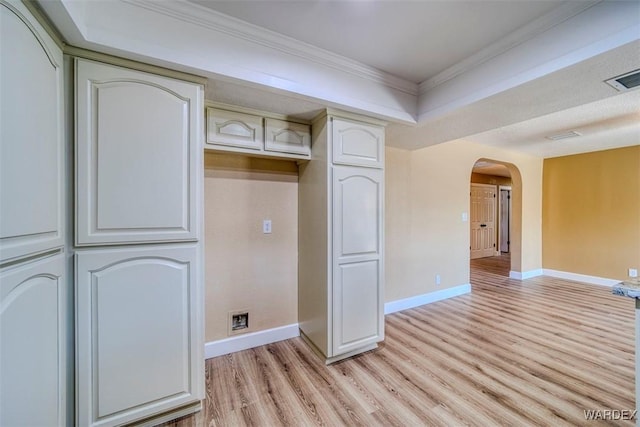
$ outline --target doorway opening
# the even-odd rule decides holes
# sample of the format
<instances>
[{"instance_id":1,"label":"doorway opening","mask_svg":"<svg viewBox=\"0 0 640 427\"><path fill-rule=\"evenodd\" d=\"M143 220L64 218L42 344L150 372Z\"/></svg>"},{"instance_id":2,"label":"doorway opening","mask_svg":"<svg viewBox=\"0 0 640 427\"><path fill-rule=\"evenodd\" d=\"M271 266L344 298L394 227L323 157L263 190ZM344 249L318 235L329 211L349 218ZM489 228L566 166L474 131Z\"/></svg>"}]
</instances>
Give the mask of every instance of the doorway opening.
<instances>
[{"instance_id":1,"label":"doorway opening","mask_svg":"<svg viewBox=\"0 0 640 427\"><path fill-rule=\"evenodd\" d=\"M510 276L511 271L520 271L521 224L521 194L522 188L520 174L517 168L512 164L489 159L478 159L472 168L470 180L470 212L469 216L470 230L470 251L471 269L484 269L503 276Z\"/></svg>"}]
</instances>

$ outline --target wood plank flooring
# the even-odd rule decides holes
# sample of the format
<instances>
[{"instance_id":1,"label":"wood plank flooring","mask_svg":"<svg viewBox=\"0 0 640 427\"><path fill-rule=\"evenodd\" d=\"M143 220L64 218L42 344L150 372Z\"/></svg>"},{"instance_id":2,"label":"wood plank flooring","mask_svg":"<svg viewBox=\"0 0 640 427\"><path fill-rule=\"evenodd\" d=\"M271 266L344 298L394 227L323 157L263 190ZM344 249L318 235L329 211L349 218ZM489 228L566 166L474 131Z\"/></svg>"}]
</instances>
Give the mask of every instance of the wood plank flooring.
<instances>
[{"instance_id":1,"label":"wood plank flooring","mask_svg":"<svg viewBox=\"0 0 640 427\"><path fill-rule=\"evenodd\" d=\"M634 425L633 420L585 421L585 410L635 410L634 383L634 305L631 299L611 295L609 288L544 277L520 281L508 279L508 257L495 257L472 261L472 293L386 316L386 338L380 349L325 367L300 338L292 339L208 360L206 364L207 396L202 413L166 424L173 427L210 426L419 426L498 426Z\"/></svg>"}]
</instances>

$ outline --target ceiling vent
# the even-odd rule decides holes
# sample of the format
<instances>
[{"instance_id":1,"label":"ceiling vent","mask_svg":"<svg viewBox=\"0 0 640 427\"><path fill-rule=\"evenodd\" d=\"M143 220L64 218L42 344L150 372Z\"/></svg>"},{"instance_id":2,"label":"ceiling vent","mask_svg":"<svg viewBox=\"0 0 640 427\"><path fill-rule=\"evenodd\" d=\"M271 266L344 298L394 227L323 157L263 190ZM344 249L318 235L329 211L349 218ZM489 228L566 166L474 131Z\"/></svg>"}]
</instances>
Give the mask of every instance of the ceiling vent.
<instances>
[{"instance_id":1,"label":"ceiling vent","mask_svg":"<svg viewBox=\"0 0 640 427\"><path fill-rule=\"evenodd\" d=\"M605 81L605 82L619 91L626 91L634 88L640 85L640 69L631 72Z\"/></svg>"},{"instance_id":2,"label":"ceiling vent","mask_svg":"<svg viewBox=\"0 0 640 427\"><path fill-rule=\"evenodd\" d=\"M577 137L583 135L575 131L569 131L563 133L547 136L546 135L546 139L552 140L555 141L567 139Z\"/></svg>"}]
</instances>

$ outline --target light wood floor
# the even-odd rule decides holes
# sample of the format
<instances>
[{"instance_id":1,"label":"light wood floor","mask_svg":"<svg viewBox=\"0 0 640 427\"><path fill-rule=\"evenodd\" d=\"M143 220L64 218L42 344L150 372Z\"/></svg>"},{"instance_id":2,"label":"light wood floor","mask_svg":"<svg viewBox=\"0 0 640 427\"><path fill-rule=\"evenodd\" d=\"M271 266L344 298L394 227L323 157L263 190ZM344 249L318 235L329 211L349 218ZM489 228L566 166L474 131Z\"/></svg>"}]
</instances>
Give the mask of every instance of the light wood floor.
<instances>
[{"instance_id":1,"label":"light wood floor","mask_svg":"<svg viewBox=\"0 0 640 427\"><path fill-rule=\"evenodd\" d=\"M472 292L466 295L386 316L386 339L378 350L325 367L299 338L289 340L208 360L206 364L207 396L202 413L167 424L176 427L199 426L302 426L309 425L418 426L499 425L526 426L605 425L604 421L585 421L584 410L611 409L634 410L634 305L631 299L611 295L609 288L544 277L521 281L509 280L507 256L472 261ZM633 425L632 421L615 421L615 425Z\"/></svg>"}]
</instances>

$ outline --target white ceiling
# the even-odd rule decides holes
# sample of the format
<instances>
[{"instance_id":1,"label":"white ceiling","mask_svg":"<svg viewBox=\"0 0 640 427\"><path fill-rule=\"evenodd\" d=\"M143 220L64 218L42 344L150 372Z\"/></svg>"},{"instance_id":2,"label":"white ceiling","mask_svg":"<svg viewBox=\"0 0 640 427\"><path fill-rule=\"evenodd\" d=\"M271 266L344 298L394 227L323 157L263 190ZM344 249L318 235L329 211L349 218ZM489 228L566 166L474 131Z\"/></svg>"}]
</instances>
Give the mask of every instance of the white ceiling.
<instances>
[{"instance_id":1,"label":"white ceiling","mask_svg":"<svg viewBox=\"0 0 640 427\"><path fill-rule=\"evenodd\" d=\"M511 33L567 2L555 0L538 1L477 1L401 1L397 0L377 1L334 1L320 0L250 1L189 0L206 7L244 21L360 62L415 83L421 83L502 39Z\"/></svg>"},{"instance_id":2,"label":"white ceiling","mask_svg":"<svg viewBox=\"0 0 640 427\"><path fill-rule=\"evenodd\" d=\"M512 1L467 0L437 1L298 0L222 1L196 0L126 0L116 1L40 0L39 4L69 44L208 77L205 99L309 119L328 106L388 120L387 145L411 150L462 138L483 144L500 146L542 157L549 157L640 143L640 89L620 94L602 81L640 68L640 1L587 0L559 1L524 0ZM544 136L567 130L579 130L583 137L551 143Z\"/></svg>"}]
</instances>

